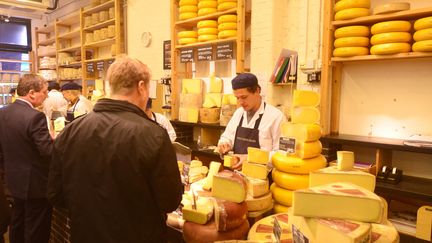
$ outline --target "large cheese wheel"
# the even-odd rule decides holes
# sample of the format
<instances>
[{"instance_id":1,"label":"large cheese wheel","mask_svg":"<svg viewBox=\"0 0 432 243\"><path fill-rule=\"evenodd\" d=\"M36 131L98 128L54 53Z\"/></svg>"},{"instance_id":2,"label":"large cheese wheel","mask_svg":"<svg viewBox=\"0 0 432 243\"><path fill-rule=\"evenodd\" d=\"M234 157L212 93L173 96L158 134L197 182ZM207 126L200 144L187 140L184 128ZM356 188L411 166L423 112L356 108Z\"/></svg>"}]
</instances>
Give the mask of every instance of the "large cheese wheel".
<instances>
[{"instance_id":1,"label":"large cheese wheel","mask_svg":"<svg viewBox=\"0 0 432 243\"><path fill-rule=\"evenodd\" d=\"M292 202L293 192L292 190L282 189L284 188L280 187L275 183L273 183L270 187L270 189L272 193L273 198L276 202L285 206L292 206Z\"/></svg>"},{"instance_id":2,"label":"large cheese wheel","mask_svg":"<svg viewBox=\"0 0 432 243\"><path fill-rule=\"evenodd\" d=\"M198 31L198 35L217 35L218 33L218 29L216 28L199 28Z\"/></svg>"},{"instance_id":3,"label":"large cheese wheel","mask_svg":"<svg viewBox=\"0 0 432 243\"><path fill-rule=\"evenodd\" d=\"M350 37L368 37L369 35L369 27L365 26L345 26L347 27L342 27L335 30L334 34L335 38Z\"/></svg>"},{"instance_id":4,"label":"large cheese wheel","mask_svg":"<svg viewBox=\"0 0 432 243\"><path fill-rule=\"evenodd\" d=\"M197 28L217 28L218 26L218 22L214 20L202 20L197 23Z\"/></svg>"},{"instance_id":5,"label":"large cheese wheel","mask_svg":"<svg viewBox=\"0 0 432 243\"><path fill-rule=\"evenodd\" d=\"M197 38L182 38L178 39L179 44L182 45L188 44L195 43L197 42Z\"/></svg>"},{"instance_id":6,"label":"large cheese wheel","mask_svg":"<svg viewBox=\"0 0 432 243\"><path fill-rule=\"evenodd\" d=\"M383 44L373 45L370 50L371 54L376 55L385 55L401 53L405 53L410 51L411 49L411 45L408 43L385 43L387 44Z\"/></svg>"},{"instance_id":7,"label":"large cheese wheel","mask_svg":"<svg viewBox=\"0 0 432 243\"><path fill-rule=\"evenodd\" d=\"M288 173L303 174L309 174L309 172L319 169L324 168L327 164L326 158L322 155L309 159L302 159L296 156L288 155L288 156L281 152L276 152L272 157L272 161L275 168L280 171Z\"/></svg>"},{"instance_id":8,"label":"large cheese wheel","mask_svg":"<svg viewBox=\"0 0 432 243\"><path fill-rule=\"evenodd\" d=\"M429 28L425 29L419 30L414 33L413 37L415 41L432 40L432 28Z\"/></svg>"},{"instance_id":9,"label":"large cheese wheel","mask_svg":"<svg viewBox=\"0 0 432 243\"><path fill-rule=\"evenodd\" d=\"M198 41L200 42L204 42L213 40L217 40L218 38L218 36L216 35L199 35L198 37Z\"/></svg>"},{"instance_id":10,"label":"large cheese wheel","mask_svg":"<svg viewBox=\"0 0 432 243\"><path fill-rule=\"evenodd\" d=\"M373 45L389 43L399 43L410 42L411 40L411 34L407 32L389 32L385 33L382 33L373 35L371 38L371 44Z\"/></svg>"},{"instance_id":11,"label":"large cheese wheel","mask_svg":"<svg viewBox=\"0 0 432 243\"><path fill-rule=\"evenodd\" d=\"M338 57L350 57L355 56L368 55L369 53L369 49L365 47L340 47L333 50L333 56Z\"/></svg>"},{"instance_id":12,"label":"large cheese wheel","mask_svg":"<svg viewBox=\"0 0 432 243\"><path fill-rule=\"evenodd\" d=\"M190 5L197 5L198 1L199 0L180 0L179 3L180 8L181 6Z\"/></svg>"},{"instance_id":13,"label":"large cheese wheel","mask_svg":"<svg viewBox=\"0 0 432 243\"><path fill-rule=\"evenodd\" d=\"M411 28L411 23L408 21L404 21L396 20L394 21L387 21L374 24L371 28L371 32L373 35L382 33L393 32L409 32Z\"/></svg>"},{"instance_id":14,"label":"large cheese wheel","mask_svg":"<svg viewBox=\"0 0 432 243\"><path fill-rule=\"evenodd\" d=\"M285 213L289 211L288 210L291 208L278 203L274 203L273 210L275 214L281 213Z\"/></svg>"},{"instance_id":15,"label":"large cheese wheel","mask_svg":"<svg viewBox=\"0 0 432 243\"><path fill-rule=\"evenodd\" d=\"M221 39L229 38L232 37L236 37L237 35L237 30L223 30L225 31L220 31L218 34L218 38Z\"/></svg>"},{"instance_id":16,"label":"large cheese wheel","mask_svg":"<svg viewBox=\"0 0 432 243\"><path fill-rule=\"evenodd\" d=\"M201 123L219 123L220 112L220 108L201 108L199 114Z\"/></svg>"},{"instance_id":17,"label":"large cheese wheel","mask_svg":"<svg viewBox=\"0 0 432 243\"><path fill-rule=\"evenodd\" d=\"M309 175L307 174L304 175L300 174L295 174L282 172L274 168L272 172L272 178L273 180L278 186L288 190L293 190L304 189L309 187Z\"/></svg>"},{"instance_id":18,"label":"large cheese wheel","mask_svg":"<svg viewBox=\"0 0 432 243\"><path fill-rule=\"evenodd\" d=\"M295 155L299 157L299 158L306 159L315 157L321 154L322 149L322 145L320 141L318 140L314 141L308 142L296 142L295 151Z\"/></svg>"},{"instance_id":19,"label":"large cheese wheel","mask_svg":"<svg viewBox=\"0 0 432 243\"><path fill-rule=\"evenodd\" d=\"M334 44L334 45L336 48L341 47L367 47L369 44L369 38L365 37L341 37L343 38L339 38L335 39Z\"/></svg>"},{"instance_id":20,"label":"large cheese wheel","mask_svg":"<svg viewBox=\"0 0 432 243\"><path fill-rule=\"evenodd\" d=\"M309 124L318 123L320 119L320 113L318 109L314 107L310 107L309 106L305 107L296 107L292 108L291 117L291 121L292 123L296 123Z\"/></svg>"},{"instance_id":21,"label":"large cheese wheel","mask_svg":"<svg viewBox=\"0 0 432 243\"><path fill-rule=\"evenodd\" d=\"M237 7L237 2L226 2L222 3L219 3L218 7L218 11L223 11L235 8Z\"/></svg>"},{"instance_id":22,"label":"large cheese wheel","mask_svg":"<svg viewBox=\"0 0 432 243\"><path fill-rule=\"evenodd\" d=\"M201 94L197 94L191 93L190 94L184 93L180 93L180 107L191 108L200 108L202 104L202 96Z\"/></svg>"},{"instance_id":23,"label":"large cheese wheel","mask_svg":"<svg viewBox=\"0 0 432 243\"><path fill-rule=\"evenodd\" d=\"M431 52L432 50L432 40L425 40L423 41L419 41L414 43L412 48L414 52Z\"/></svg>"},{"instance_id":24,"label":"large cheese wheel","mask_svg":"<svg viewBox=\"0 0 432 243\"><path fill-rule=\"evenodd\" d=\"M235 22L226 22L218 25L218 29L219 31L230 30L237 30L237 23Z\"/></svg>"},{"instance_id":25,"label":"large cheese wheel","mask_svg":"<svg viewBox=\"0 0 432 243\"><path fill-rule=\"evenodd\" d=\"M248 209L246 202L240 203L236 203L224 200L216 199L214 204L215 214L214 212L215 218L216 227L218 231L228 231L238 227L242 224L247 217Z\"/></svg>"},{"instance_id":26,"label":"large cheese wheel","mask_svg":"<svg viewBox=\"0 0 432 243\"><path fill-rule=\"evenodd\" d=\"M212 195L213 197L239 203L243 202L246 198L247 194L247 185L244 177L241 175L232 171L225 170L213 176Z\"/></svg>"},{"instance_id":27,"label":"large cheese wheel","mask_svg":"<svg viewBox=\"0 0 432 243\"><path fill-rule=\"evenodd\" d=\"M281 125L281 136L295 138L297 143L297 141L303 142L307 142L314 141L319 139L321 135L321 127L317 124L295 124L288 122L283 122Z\"/></svg>"},{"instance_id":28,"label":"large cheese wheel","mask_svg":"<svg viewBox=\"0 0 432 243\"><path fill-rule=\"evenodd\" d=\"M237 22L237 15L231 14L227 15L222 15L218 17L218 23L220 24L228 22Z\"/></svg>"},{"instance_id":29,"label":"large cheese wheel","mask_svg":"<svg viewBox=\"0 0 432 243\"><path fill-rule=\"evenodd\" d=\"M253 242L275 242L273 231L273 227L275 219L276 218L281 228L281 236L280 240L281 243L286 242L286 243L291 242L292 237L291 230L292 225L291 224L288 213L280 213L263 218L256 222L254 224L251 228L248 235L248 241Z\"/></svg>"},{"instance_id":30,"label":"large cheese wheel","mask_svg":"<svg viewBox=\"0 0 432 243\"><path fill-rule=\"evenodd\" d=\"M368 16L369 14L369 9L367 8L348 8L350 9L346 9L336 12L335 16L335 20L347 20L365 16Z\"/></svg>"},{"instance_id":31,"label":"large cheese wheel","mask_svg":"<svg viewBox=\"0 0 432 243\"><path fill-rule=\"evenodd\" d=\"M219 241L226 240L241 240L246 238L249 231L249 225L248 220L244 220L244 222L238 227L234 229L228 231L222 232L217 232L215 221L212 221L204 225L202 225L190 222L185 222L183 228L183 237L186 242L191 243L203 243Z\"/></svg>"},{"instance_id":32,"label":"large cheese wheel","mask_svg":"<svg viewBox=\"0 0 432 243\"><path fill-rule=\"evenodd\" d=\"M293 95L293 96L292 106L318 106L320 101L320 96L318 92L309 90L294 90Z\"/></svg>"},{"instance_id":33,"label":"large cheese wheel","mask_svg":"<svg viewBox=\"0 0 432 243\"><path fill-rule=\"evenodd\" d=\"M272 195L270 192L260 197L255 198L250 195L247 196L246 200L248 211L259 211L267 209L272 205Z\"/></svg>"},{"instance_id":34,"label":"large cheese wheel","mask_svg":"<svg viewBox=\"0 0 432 243\"><path fill-rule=\"evenodd\" d=\"M179 7L179 13L192 12L196 12L198 11L198 7L195 5L187 5Z\"/></svg>"},{"instance_id":35,"label":"large cheese wheel","mask_svg":"<svg viewBox=\"0 0 432 243\"><path fill-rule=\"evenodd\" d=\"M416 20L414 24L414 29L417 30L427 29L428 28L432 28L432 16L428 17L427 17Z\"/></svg>"},{"instance_id":36,"label":"large cheese wheel","mask_svg":"<svg viewBox=\"0 0 432 243\"><path fill-rule=\"evenodd\" d=\"M218 4L228 2L237 2L237 0L218 0Z\"/></svg>"},{"instance_id":37,"label":"large cheese wheel","mask_svg":"<svg viewBox=\"0 0 432 243\"><path fill-rule=\"evenodd\" d=\"M384 14L396 12L410 9L410 3L406 2L396 2L394 3L389 3L378 5L377 6L373 8L373 14Z\"/></svg>"},{"instance_id":38,"label":"large cheese wheel","mask_svg":"<svg viewBox=\"0 0 432 243\"><path fill-rule=\"evenodd\" d=\"M208 15L214 13L218 12L217 11L217 9L215 8L202 8L198 10L198 16L203 16Z\"/></svg>"},{"instance_id":39,"label":"large cheese wheel","mask_svg":"<svg viewBox=\"0 0 432 243\"><path fill-rule=\"evenodd\" d=\"M196 38L198 35L196 31L182 31L178 32L178 38Z\"/></svg>"},{"instance_id":40,"label":"large cheese wheel","mask_svg":"<svg viewBox=\"0 0 432 243\"><path fill-rule=\"evenodd\" d=\"M201 1L198 3L198 7L199 9L206 8L217 8L218 4L216 0L212 1Z\"/></svg>"},{"instance_id":41,"label":"large cheese wheel","mask_svg":"<svg viewBox=\"0 0 432 243\"><path fill-rule=\"evenodd\" d=\"M345 9L354 8L370 8L370 0L341 0L335 4L334 11L337 12Z\"/></svg>"},{"instance_id":42,"label":"large cheese wheel","mask_svg":"<svg viewBox=\"0 0 432 243\"><path fill-rule=\"evenodd\" d=\"M179 20L184 20L194 18L198 16L199 15L195 12L183 12L185 13L180 13L179 18Z\"/></svg>"}]
</instances>

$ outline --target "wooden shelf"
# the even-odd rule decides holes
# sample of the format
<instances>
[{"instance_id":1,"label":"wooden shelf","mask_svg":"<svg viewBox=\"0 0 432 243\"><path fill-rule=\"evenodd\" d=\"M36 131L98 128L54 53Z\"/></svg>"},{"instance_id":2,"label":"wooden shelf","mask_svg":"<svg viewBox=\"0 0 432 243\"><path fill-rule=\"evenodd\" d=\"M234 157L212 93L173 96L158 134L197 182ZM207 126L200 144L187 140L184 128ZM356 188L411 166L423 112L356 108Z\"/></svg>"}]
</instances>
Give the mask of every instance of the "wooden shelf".
<instances>
[{"instance_id":1,"label":"wooden shelf","mask_svg":"<svg viewBox=\"0 0 432 243\"><path fill-rule=\"evenodd\" d=\"M420 178L419 177L403 176L402 181L395 185L378 181L376 183L376 187L375 192L379 193L396 194L401 197L413 198L420 199L425 201L432 202L432 179Z\"/></svg>"},{"instance_id":2,"label":"wooden shelf","mask_svg":"<svg viewBox=\"0 0 432 243\"><path fill-rule=\"evenodd\" d=\"M203 46L215 44L226 42L234 42L238 39L234 37L234 38L221 39L210 41L204 42L200 42L184 45L178 45L174 48L179 49L193 47Z\"/></svg>"},{"instance_id":3,"label":"wooden shelf","mask_svg":"<svg viewBox=\"0 0 432 243\"><path fill-rule=\"evenodd\" d=\"M432 52L411 52L407 53L402 53L390 55L368 55L349 57L332 57L331 60L333 62L343 62L364 61L371 61L390 60L411 59L428 58L432 58Z\"/></svg>"},{"instance_id":4,"label":"wooden shelf","mask_svg":"<svg viewBox=\"0 0 432 243\"><path fill-rule=\"evenodd\" d=\"M17 74L26 73L30 73L30 71L24 71L8 70L0 70L0 73L4 73Z\"/></svg>"},{"instance_id":5,"label":"wooden shelf","mask_svg":"<svg viewBox=\"0 0 432 243\"><path fill-rule=\"evenodd\" d=\"M64 17L57 20L57 25L69 26L75 24L79 24L80 15L79 12L76 12Z\"/></svg>"},{"instance_id":6,"label":"wooden shelf","mask_svg":"<svg viewBox=\"0 0 432 243\"><path fill-rule=\"evenodd\" d=\"M71 47L58 50L58 52L68 52L77 51L81 49L81 46L75 46Z\"/></svg>"},{"instance_id":7,"label":"wooden shelf","mask_svg":"<svg viewBox=\"0 0 432 243\"><path fill-rule=\"evenodd\" d=\"M115 38L109 38L111 39L107 39L100 41L87 44L84 45L86 48L99 47L109 46L115 43Z\"/></svg>"},{"instance_id":8,"label":"wooden shelf","mask_svg":"<svg viewBox=\"0 0 432 243\"><path fill-rule=\"evenodd\" d=\"M23 60L7 59L0 59L0 62L15 63L31 63L31 61L27 60Z\"/></svg>"},{"instance_id":9,"label":"wooden shelf","mask_svg":"<svg viewBox=\"0 0 432 243\"><path fill-rule=\"evenodd\" d=\"M297 83L289 82L287 83L271 83L272 85L277 86L291 86L296 84Z\"/></svg>"},{"instance_id":10,"label":"wooden shelf","mask_svg":"<svg viewBox=\"0 0 432 243\"><path fill-rule=\"evenodd\" d=\"M53 38L55 37L51 38L44 40L38 42L40 43L37 43L37 46L49 46L55 43L55 38Z\"/></svg>"},{"instance_id":11,"label":"wooden shelf","mask_svg":"<svg viewBox=\"0 0 432 243\"><path fill-rule=\"evenodd\" d=\"M99 23L98 24L86 27L82 30L87 31L94 31L92 30L100 29L106 27L110 25L114 25L115 23L115 19L116 18L112 19Z\"/></svg>"},{"instance_id":12,"label":"wooden shelf","mask_svg":"<svg viewBox=\"0 0 432 243\"><path fill-rule=\"evenodd\" d=\"M59 78L57 79L61 82L69 82L78 80L82 80L82 78L80 78L66 79Z\"/></svg>"},{"instance_id":13,"label":"wooden shelf","mask_svg":"<svg viewBox=\"0 0 432 243\"><path fill-rule=\"evenodd\" d=\"M58 65L60 69L61 68L76 68L81 67L81 62L77 61L78 62L72 62L68 64L60 64Z\"/></svg>"},{"instance_id":14,"label":"wooden shelf","mask_svg":"<svg viewBox=\"0 0 432 243\"><path fill-rule=\"evenodd\" d=\"M201 122L195 123L184 122L177 120L171 120L171 122L172 124L188 126L204 128L209 128L223 130L227 127L224 126L219 125L221 124L215 124L199 123Z\"/></svg>"},{"instance_id":15,"label":"wooden shelf","mask_svg":"<svg viewBox=\"0 0 432 243\"><path fill-rule=\"evenodd\" d=\"M62 34L61 34L57 37L60 39L72 39L76 38L80 36L80 28L76 28L78 29L75 29L69 32Z\"/></svg>"},{"instance_id":16,"label":"wooden shelf","mask_svg":"<svg viewBox=\"0 0 432 243\"><path fill-rule=\"evenodd\" d=\"M38 70L57 70L57 68L43 68L39 67Z\"/></svg>"},{"instance_id":17,"label":"wooden shelf","mask_svg":"<svg viewBox=\"0 0 432 243\"><path fill-rule=\"evenodd\" d=\"M184 28L196 27L197 22L203 20L216 20L219 16L227 14L232 14L237 13L237 8L233 8L222 12L219 12L207 15L189 19L185 20L178 21L174 24L178 27L186 27Z\"/></svg>"},{"instance_id":18,"label":"wooden shelf","mask_svg":"<svg viewBox=\"0 0 432 243\"><path fill-rule=\"evenodd\" d=\"M100 58L94 59L84 60L85 63L97 62L104 61L114 60L116 58L114 57L111 57L107 58Z\"/></svg>"},{"instance_id":19,"label":"wooden shelf","mask_svg":"<svg viewBox=\"0 0 432 243\"><path fill-rule=\"evenodd\" d=\"M109 7L114 7L114 0L110 0L110 1L104 3L91 8L83 11L83 14L87 15L98 12L104 10L111 8Z\"/></svg>"}]
</instances>

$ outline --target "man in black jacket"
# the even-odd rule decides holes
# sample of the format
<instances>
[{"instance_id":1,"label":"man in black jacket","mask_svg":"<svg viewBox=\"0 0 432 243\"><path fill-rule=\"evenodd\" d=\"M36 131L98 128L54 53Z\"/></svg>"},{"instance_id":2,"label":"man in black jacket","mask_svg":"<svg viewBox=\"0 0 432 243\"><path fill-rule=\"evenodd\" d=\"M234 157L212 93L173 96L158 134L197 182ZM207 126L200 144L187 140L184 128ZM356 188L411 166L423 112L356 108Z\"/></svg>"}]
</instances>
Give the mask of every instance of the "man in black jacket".
<instances>
[{"instance_id":1,"label":"man in black jacket","mask_svg":"<svg viewBox=\"0 0 432 243\"><path fill-rule=\"evenodd\" d=\"M4 243L4 239L3 236L7 231L8 226L10 222L10 210L9 203L6 199L6 197L4 191L4 187L2 177L2 171L0 168L0 243Z\"/></svg>"},{"instance_id":2,"label":"man in black jacket","mask_svg":"<svg viewBox=\"0 0 432 243\"><path fill-rule=\"evenodd\" d=\"M95 106L93 111L71 122L59 135L54 144L53 159L49 179L49 198L54 205L65 206L69 211L71 222L71 238L73 243L162 242L166 242L166 214L176 209L181 200L183 190L177 165L175 153L166 130L148 118L144 113L149 93L150 72L146 65L135 59L125 57L114 62L108 70L107 77L110 83L111 99L100 99Z\"/></svg>"}]
</instances>

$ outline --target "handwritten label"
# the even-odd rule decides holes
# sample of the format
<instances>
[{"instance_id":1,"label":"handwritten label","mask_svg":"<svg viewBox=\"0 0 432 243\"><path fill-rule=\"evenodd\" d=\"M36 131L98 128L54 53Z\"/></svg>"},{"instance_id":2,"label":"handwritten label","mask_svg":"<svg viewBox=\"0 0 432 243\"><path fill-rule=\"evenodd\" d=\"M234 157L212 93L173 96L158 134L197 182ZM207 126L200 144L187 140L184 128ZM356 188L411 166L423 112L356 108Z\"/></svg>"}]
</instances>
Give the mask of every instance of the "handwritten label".
<instances>
[{"instance_id":1,"label":"handwritten label","mask_svg":"<svg viewBox=\"0 0 432 243\"><path fill-rule=\"evenodd\" d=\"M96 67L98 71L103 71L104 69L104 61L101 61L96 63Z\"/></svg>"},{"instance_id":2,"label":"handwritten label","mask_svg":"<svg viewBox=\"0 0 432 243\"><path fill-rule=\"evenodd\" d=\"M180 62L182 63L193 62L194 50L193 48L185 48L180 50Z\"/></svg>"},{"instance_id":3,"label":"handwritten label","mask_svg":"<svg viewBox=\"0 0 432 243\"><path fill-rule=\"evenodd\" d=\"M197 48L197 57L198 61L209 61L213 60L213 47L211 46L207 46L203 47Z\"/></svg>"},{"instance_id":4,"label":"handwritten label","mask_svg":"<svg viewBox=\"0 0 432 243\"><path fill-rule=\"evenodd\" d=\"M87 67L86 68L88 73L93 73L94 71L94 64L92 63L87 63Z\"/></svg>"},{"instance_id":5,"label":"handwritten label","mask_svg":"<svg viewBox=\"0 0 432 243\"><path fill-rule=\"evenodd\" d=\"M222 60L229 59L233 59L233 43L231 42L227 42L225 43L221 43L217 44L216 51L216 60Z\"/></svg>"},{"instance_id":6,"label":"handwritten label","mask_svg":"<svg viewBox=\"0 0 432 243\"><path fill-rule=\"evenodd\" d=\"M163 69L166 70L170 70L171 68L171 40L166 40L164 41L163 42Z\"/></svg>"},{"instance_id":7,"label":"handwritten label","mask_svg":"<svg viewBox=\"0 0 432 243\"><path fill-rule=\"evenodd\" d=\"M293 138L284 137L280 137L280 141L279 148L280 150L285 151L290 154L295 153L296 140Z\"/></svg>"}]
</instances>

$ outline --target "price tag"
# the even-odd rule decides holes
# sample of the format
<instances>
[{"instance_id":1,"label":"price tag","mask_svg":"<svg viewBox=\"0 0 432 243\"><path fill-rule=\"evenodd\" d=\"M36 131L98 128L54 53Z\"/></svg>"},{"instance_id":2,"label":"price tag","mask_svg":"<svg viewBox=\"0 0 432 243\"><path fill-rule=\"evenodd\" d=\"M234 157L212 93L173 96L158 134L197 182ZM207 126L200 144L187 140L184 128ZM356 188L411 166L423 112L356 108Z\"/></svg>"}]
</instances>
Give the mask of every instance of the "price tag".
<instances>
[{"instance_id":1,"label":"price tag","mask_svg":"<svg viewBox=\"0 0 432 243\"><path fill-rule=\"evenodd\" d=\"M216 49L216 60L222 60L229 59L233 59L233 42L224 42L226 43L221 43L217 44Z\"/></svg>"},{"instance_id":2,"label":"price tag","mask_svg":"<svg viewBox=\"0 0 432 243\"><path fill-rule=\"evenodd\" d=\"M292 230L293 242L309 243L309 239L293 224L292 226Z\"/></svg>"},{"instance_id":3,"label":"price tag","mask_svg":"<svg viewBox=\"0 0 432 243\"><path fill-rule=\"evenodd\" d=\"M184 48L180 50L180 62L182 63L193 62L194 50L193 48Z\"/></svg>"},{"instance_id":4,"label":"price tag","mask_svg":"<svg viewBox=\"0 0 432 243\"><path fill-rule=\"evenodd\" d=\"M163 69L166 70L170 70L171 68L171 40L165 40L163 43Z\"/></svg>"},{"instance_id":5,"label":"price tag","mask_svg":"<svg viewBox=\"0 0 432 243\"><path fill-rule=\"evenodd\" d=\"M88 73L93 73L94 71L94 64L92 63L87 63L87 67L86 68Z\"/></svg>"},{"instance_id":6,"label":"price tag","mask_svg":"<svg viewBox=\"0 0 432 243\"><path fill-rule=\"evenodd\" d=\"M116 60L108 60L107 63L108 67Z\"/></svg>"},{"instance_id":7,"label":"price tag","mask_svg":"<svg viewBox=\"0 0 432 243\"><path fill-rule=\"evenodd\" d=\"M280 243L281 235L282 230L277 218L275 217L274 216L273 227L273 234L275 237L276 242L279 243Z\"/></svg>"},{"instance_id":8,"label":"price tag","mask_svg":"<svg viewBox=\"0 0 432 243\"><path fill-rule=\"evenodd\" d=\"M296 141L294 138L282 137L280 137L280 141L279 148L280 150L285 151L290 154L291 154L295 153Z\"/></svg>"},{"instance_id":9,"label":"price tag","mask_svg":"<svg viewBox=\"0 0 432 243\"><path fill-rule=\"evenodd\" d=\"M209 61L213 60L213 47L211 46L207 46L203 47L197 48L197 57L198 61Z\"/></svg>"},{"instance_id":10,"label":"price tag","mask_svg":"<svg viewBox=\"0 0 432 243\"><path fill-rule=\"evenodd\" d=\"M104 63L105 62L101 61L96 63L96 67L98 71L103 71L104 69Z\"/></svg>"}]
</instances>

